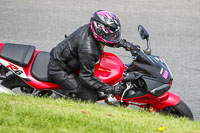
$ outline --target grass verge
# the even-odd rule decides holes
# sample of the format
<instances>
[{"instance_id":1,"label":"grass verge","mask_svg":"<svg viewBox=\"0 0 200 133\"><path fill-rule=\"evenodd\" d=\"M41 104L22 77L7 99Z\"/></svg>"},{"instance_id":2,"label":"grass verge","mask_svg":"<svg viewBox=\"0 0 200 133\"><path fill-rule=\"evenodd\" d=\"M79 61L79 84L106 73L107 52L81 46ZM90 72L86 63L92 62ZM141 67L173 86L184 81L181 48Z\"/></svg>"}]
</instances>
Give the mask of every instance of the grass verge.
<instances>
[{"instance_id":1,"label":"grass verge","mask_svg":"<svg viewBox=\"0 0 200 133\"><path fill-rule=\"evenodd\" d=\"M172 116L166 116L156 113L151 113L144 111L135 111L131 109L119 107L114 107L89 103L76 102L69 100L59 99L41 98L26 96L16 96L4 94L0 94L0 133L66 133L116 133L157 133L161 132L166 133L200 133L200 122L191 121L185 118L175 118Z\"/></svg>"}]
</instances>

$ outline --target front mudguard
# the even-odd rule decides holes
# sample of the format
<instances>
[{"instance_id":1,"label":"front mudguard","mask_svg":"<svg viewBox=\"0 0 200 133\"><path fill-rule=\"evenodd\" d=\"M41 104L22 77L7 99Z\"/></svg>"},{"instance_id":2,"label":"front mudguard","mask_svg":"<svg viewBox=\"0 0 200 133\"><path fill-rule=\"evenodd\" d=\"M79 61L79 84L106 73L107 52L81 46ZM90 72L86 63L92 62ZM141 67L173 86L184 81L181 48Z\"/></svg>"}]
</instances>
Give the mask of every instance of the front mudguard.
<instances>
[{"instance_id":1,"label":"front mudguard","mask_svg":"<svg viewBox=\"0 0 200 133\"><path fill-rule=\"evenodd\" d=\"M161 111L161 110L166 108L170 106L174 106L178 104L181 100L180 97L170 92L167 92L168 94L167 98L153 105L152 104L153 108L155 108L157 112Z\"/></svg>"}]
</instances>

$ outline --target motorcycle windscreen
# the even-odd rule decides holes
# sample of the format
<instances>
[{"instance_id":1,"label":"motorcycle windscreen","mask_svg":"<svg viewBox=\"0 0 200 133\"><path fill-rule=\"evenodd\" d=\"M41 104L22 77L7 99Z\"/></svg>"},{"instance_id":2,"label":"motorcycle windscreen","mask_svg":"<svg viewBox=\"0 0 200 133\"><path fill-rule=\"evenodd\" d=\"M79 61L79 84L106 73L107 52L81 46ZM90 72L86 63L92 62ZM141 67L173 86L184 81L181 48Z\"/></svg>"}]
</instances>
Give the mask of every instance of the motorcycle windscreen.
<instances>
[{"instance_id":1,"label":"motorcycle windscreen","mask_svg":"<svg viewBox=\"0 0 200 133\"><path fill-rule=\"evenodd\" d=\"M105 54L100 58L100 62L95 65L95 76L100 79L104 82L110 85L113 85L118 82L123 78L123 74L125 69L125 66L123 62L115 55L111 53L105 52Z\"/></svg>"}]
</instances>

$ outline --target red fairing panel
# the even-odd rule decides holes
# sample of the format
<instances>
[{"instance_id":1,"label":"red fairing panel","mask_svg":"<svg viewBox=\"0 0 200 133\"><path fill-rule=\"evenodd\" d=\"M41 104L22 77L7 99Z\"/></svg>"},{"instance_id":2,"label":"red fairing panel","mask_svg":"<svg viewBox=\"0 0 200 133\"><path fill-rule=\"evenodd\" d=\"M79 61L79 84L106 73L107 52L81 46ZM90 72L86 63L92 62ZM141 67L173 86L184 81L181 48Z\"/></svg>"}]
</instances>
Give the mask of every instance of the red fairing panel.
<instances>
[{"instance_id":1,"label":"red fairing panel","mask_svg":"<svg viewBox=\"0 0 200 133\"><path fill-rule=\"evenodd\" d=\"M108 84L113 85L118 82L123 78L123 74L125 69L125 66L123 62L115 55L111 53L105 52L105 55L100 58L100 61L97 65L96 63L95 70L95 76L103 81Z\"/></svg>"},{"instance_id":2,"label":"red fairing panel","mask_svg":"<svg viewBox=\"0 0 200 133\"><path fill-rule=\"evenodd\" d=\"M122 99L122 101L130 104L135 105L142 107L146 107L147 104L151 105L154 108L159 112L161 110L169 106L173 106L177 105L180 101L180 97L168 91L167 92L162 95L163 96L157 97L150 94L147 94L143 96L131 98L126 99ZM120 98L117 94L117 96L115 96L117 100L121 100L121 96Z\"/></svg>"},{"instance_id":3,"label":"red fairing panel","mask_svg":"<svg viewBox=\"0 0 200 133\"><path fill-rule=\"evenodd\" d=\"M157 103L158 104L156 104L152 106L158 110L156 111L159 111L170 106L174 106L178 104L180 101L180 97L170 92L168 92L168 96L167 99Z\"/></svg>"}]
</instances>

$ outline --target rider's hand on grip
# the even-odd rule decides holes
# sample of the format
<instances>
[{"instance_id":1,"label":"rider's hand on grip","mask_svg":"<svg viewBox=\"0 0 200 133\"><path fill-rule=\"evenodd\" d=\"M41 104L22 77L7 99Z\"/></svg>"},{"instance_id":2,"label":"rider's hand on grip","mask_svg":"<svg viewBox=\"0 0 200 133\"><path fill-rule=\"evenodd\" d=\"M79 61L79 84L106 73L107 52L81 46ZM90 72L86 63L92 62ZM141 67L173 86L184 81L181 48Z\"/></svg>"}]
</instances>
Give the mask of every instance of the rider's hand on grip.
<instances>
[{"instance_id":1,"label":"rider's hand on grip","mask_svg":"<svg viewBox=\"0 0 200 133\"><path fill-rule=\"evenodd\" d=\"M107 87L103 87L98 90L101 91L105 93L107 95L112 94L113 90L113 87L111 86L105 86Z\"/></svg>"},{"instance_id":2,"label":"rider's hand on grip","mask_svg":"<svg viewBox=\"0 0 200 133\"><path fill-rule=\"evenodd\" d=\"M140 46L138 45L132 45L130 51L132 50L139 51L140 50Z\"/></svg>"},{"instance_id":3,"label":"rider's hand on grip","mask_svg":"<svg viewBox=\"0 0 200 133\"><path fill-rule=\"evenodd\" d=\"M132 56L138 55L137 54L137 52L140 51L140 46L138 45L132 45L130 52L131 52Z\"/></svg>"},{"instance_id":4,"label":"rider's hand on grip","mask_svg":"<svg viewBox=\"0 0 200 133\"><path fill-rule=\"evenodd\" d=\"M123 92L124 88L122 85L117 85L115 86L114 87L114 93L112 94L116 95L119 95Z\"/></svg>"},{"instance_id":5,"label":"rider's hand on grip","mask_svg":"<svg viewBox=\"0 0 200 133\"><path fill-rule=\"evenodd\" d=\"M129 42L124 39L121 39L116 45L116 47L123 47L125 50L130 51L131 49L131 47L133 44Z\"/></svg>"},{"instance_id":6,"label":"rider's hand on grip","mask_svg":"<svg viewBox=\"0 0 200 133\"><path fill-rule=\"evenodd\" d=\"M124 50L130 51L131 51L131 52L135 50L135 51L139 51L140 50L140 46L138 45L133 45L133 43L131 43L125 40L126 39L121 39L116 45L116 47L122 47L126 49Z\"/></svg>"},{"instance_id":7,"label":"rider's hand on grip","mask_svg":"<svg viewBox=\"0 0 200 133\"><path fill-rule=\"evenodd\" d=\"M120 85L115 85L117 86L109 86L105 87L102 89L99 90L102 91L108 95L110 94L117 95L118 94L119 95L123 92L124 88L124 87Z\"/></svg>"}]
</instances>

